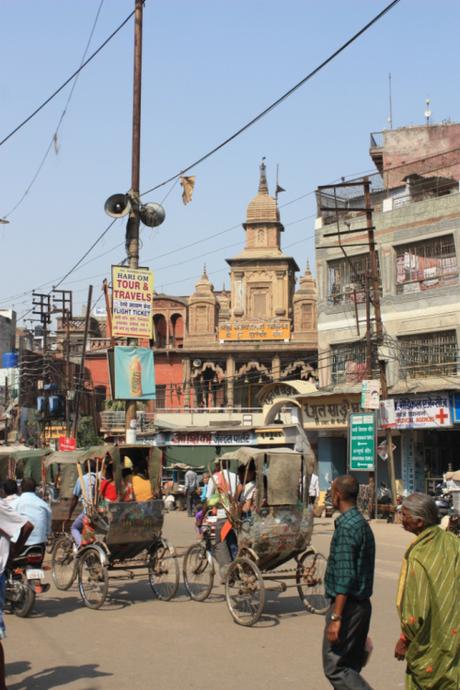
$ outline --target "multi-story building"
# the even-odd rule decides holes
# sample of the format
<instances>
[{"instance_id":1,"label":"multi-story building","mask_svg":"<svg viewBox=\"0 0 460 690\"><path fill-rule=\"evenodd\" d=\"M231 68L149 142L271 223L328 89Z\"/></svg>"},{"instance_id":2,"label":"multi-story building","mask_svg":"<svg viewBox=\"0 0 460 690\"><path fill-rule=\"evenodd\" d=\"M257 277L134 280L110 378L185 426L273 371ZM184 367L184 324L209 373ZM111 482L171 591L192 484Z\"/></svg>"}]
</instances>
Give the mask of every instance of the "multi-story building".
<instances>
[{"instance_id":1,"label":"multi-story building","mask_svg":"<svg viewBox=\"0 0 460 690\"><path fill-rule=\"evenodd\" d=\"M276 199L269 194L264 163L261 163L258 193L249 203L244 224L245 244L240 254L227 260L230 267L230 289L214 290L205 267L192 295L177 297L156 293L154 300L155 365L157 394L156 409L159 419L167 412L174 414L189 411L218 410L221 420L223 410L259 408L258 393L264 384L284 380L316 381L317 338L316 333L316 284L307 265L296 291L296 273L299 269L295 259L282 251L281 240L284 231ZM93 339L86 363L98 385L108 385L105 349L107 343Z\"/></svg>"},{"instance_id":2,"label":"multi-story building","mask_svg":"<svg viewBox=\"0 0 460 690\"><path fill-rule=\"evenodd\" d=\"M396 416L395 439L396 475L408 490L426 490L426 478L438 477L452 465L459 467L458 447L460 440L457 412L460 385L458 347L460 335L460 291L459 268L460 238L460 124L444 124L402 128L372 135L370 153L379 173L371 177L373 214L380 281L384 342L376 351L378 359L385 360L390 394L395 400ZM345 471L347 460L346 418L349 411L359 409L360 381L366 377L366 294L369 289L369 257L365 218L362 213L345 209L363 207L362 188L347 189L328 204L324 190L319 193L316 230L318 302L318 338L320 391L304 400L305 426L317 433L321 473L324 477ZM363 228L362 232L344 234L341 238L343 249L333 232ZM386 476L386 465L381 461L379 471ZM372 339L375 335L375 325L371 322ZM341 210L337 215L334 210L336 203Z\"/></svg>"}]
</instances>

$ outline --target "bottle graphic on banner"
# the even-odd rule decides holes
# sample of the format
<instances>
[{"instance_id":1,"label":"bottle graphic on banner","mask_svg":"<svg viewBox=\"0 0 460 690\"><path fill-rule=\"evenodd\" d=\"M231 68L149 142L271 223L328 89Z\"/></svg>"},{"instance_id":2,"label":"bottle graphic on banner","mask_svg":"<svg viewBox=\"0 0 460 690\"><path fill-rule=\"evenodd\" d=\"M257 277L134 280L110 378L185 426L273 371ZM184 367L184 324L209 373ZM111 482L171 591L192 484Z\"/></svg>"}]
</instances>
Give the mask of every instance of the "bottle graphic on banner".
<instances>
[{"instance_id":1,"label":"bottle graphic on banner","mask_svg":"<svg viewBox=\"0 0 460 690\"><path fill-rule=\"evenodd\" d=\"M142 388L142 368L140 359L136 354L131 359L129 375L130 387L130 393L132 398L138 398L143 396Z\"/></svg>"}]
</instances>

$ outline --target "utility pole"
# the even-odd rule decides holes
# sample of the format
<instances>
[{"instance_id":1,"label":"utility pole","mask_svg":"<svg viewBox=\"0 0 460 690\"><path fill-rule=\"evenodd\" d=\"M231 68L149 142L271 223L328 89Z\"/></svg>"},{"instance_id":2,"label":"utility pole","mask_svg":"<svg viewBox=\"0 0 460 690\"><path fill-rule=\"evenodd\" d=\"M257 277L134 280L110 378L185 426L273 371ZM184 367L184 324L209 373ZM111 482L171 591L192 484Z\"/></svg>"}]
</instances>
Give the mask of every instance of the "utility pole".
<instances>
[{"instance_id":1,"label":"utility pole","mask_svg":"<svg viewBox=\"0 0 460 690\"><path fill-rule=\"evenodd\" d=\"M134 43L133 103L132 128L131 190L129 194L131 206L126 229L126 247L128 264L129 268L139 268L139 238L140 216L140 202L139 198L140 188L140 151L141 129L141 100L142 78L142 34L143 12L143 0L135 0ZM127 432L132 420L136 420L137 405L135 400L128 400L126 406L125 427ZM127 344L131 346L137 346L138 342L136 338L130 338Z\"/></svg>"},{"instance_id":2,"label":"utility pole","mask_svg":"<svg viewBox=\"0 0 460 690\"><path fill-rule=\"evenodd\" d=\"M382 399L388 399L388 387L386 373L386 362L379 357L379 348L384 342L383 324L381 311L380 290L380 281L373 221L369 178L365 176L361 181L345 182L332 185L318 186L319 199L326 189L325 197L334 200L334 207L320 205L320 210L330 212L334 209L337 220L337 232L325 233L324 237L338 237L338 245L321 246L322 249L335 249L340 248L350 265L352 274L356 273L345 250L346 247L361 247L366 245L361 242L342 244L342 235L349 235L367 233L367 244L369 251L369 269L365 276L366 316L366 372L368 377L372 379L372 365L374 361L378 361ZM352 188L363 187L364 207L347 204L343 207L338 207L336 191L339 188ZM339 224L339 213L363 213L364 210L366 217L366 228L350 228L340 231ZM391 429L386 429L385 434L387 447L389 475L393 502L396 503L396 490L392 435ZM372 338L370 308L373 304L376 338Z\"/></svg>"},{"instance_id":3,"label":"utility pole","mask_svg":"<svg viewBox=\"0 0 460 690\"><path fill-rule=\"evenodd\" d=\"M75 407L72 434L73 438L77 439L77 434L79 418L81 395L84 383L84 363L87 343L91 310L93 285L89 285L88 292L88 297L86 311L85 326L81 357L80 368L75 396Z\"/></svg>"},{"instance_id":4,"label":"utility pole","mask_svg":"<svg viewBox=\"0 0 460 690\"><path fill-rule=\"evenodd\" d=\"M70 322L73 318L72 313L72 290L56 290L54 287L52 291L53 297L54 311L62 314L62 324L66 331L65 342L63 350L63 354L65 358L65 409L66 431L66 436L69 437L71 429L71 420L70 397L71 388L70 369Z\"/></svg>"},{"instance_id":5,"label":"utility pole","mask_svg":"<svg viewBox=\"0 0 460 690\"><path fill-rule=\"evenodd\" d=\"M370 277L372 289L372 300L374 308L374 312L376 333L376 343L375 345L379 371L381 390L381 394L384 400L388 399L388 388L386 372L386 363L379 355L379 347L383 345L384 339L383 323L381 311L380 294L380 281L379 277L371 203L370 186L369 178L366 175L363 179L366 212L366 220L368 236L370 263ZM386 428L385 433L388 457L388 466L390 483L393 503L396 504L396 489L394 459L392 437L392 432L391 428ZM367 300L371 297L368 295Z\"/></svg>"},{"instance_id":6,"label":"utility pole","mask_svg":"<svg viewBox=\"0 0 460 690\"><path fill-rule=\"evenodd\" d=\"M32 313L38 315L43 328L42 382L44 397L44 406L42 420L42 442L45 446L45 429L49 419L49 402L48 398L49 392L46 386L49 381L48 346L48 327L51 321L51 298L50 293L38 293L33 290L32 297Z\"/></svg>"}]
</instances>

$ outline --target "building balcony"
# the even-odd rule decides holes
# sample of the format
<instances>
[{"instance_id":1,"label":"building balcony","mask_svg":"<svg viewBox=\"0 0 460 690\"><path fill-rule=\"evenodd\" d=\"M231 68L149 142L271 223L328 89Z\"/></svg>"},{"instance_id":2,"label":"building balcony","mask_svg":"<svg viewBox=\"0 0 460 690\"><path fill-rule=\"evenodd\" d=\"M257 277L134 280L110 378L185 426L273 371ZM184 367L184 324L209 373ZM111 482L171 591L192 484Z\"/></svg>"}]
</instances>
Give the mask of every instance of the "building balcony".
<instances>
[{"instance_id":1,"label":"building balcony","mask_svg":"<svg viewBox=\"0 0 460 690\"><path fill-rule=\"evenodd\" d=\"M198 407L194 408L172 408L158 409L155 413L137 411L137 427L139 432L153 432L157 426L164 426L174 428L197 426L201 427L205 426L234 425L239 427L263 425L263 408L219 407L215 408ZM100 412L101 423L100 432L107 434L122 434L125 429L125 411L110 411Z\"/></svg>"}]
</instances>

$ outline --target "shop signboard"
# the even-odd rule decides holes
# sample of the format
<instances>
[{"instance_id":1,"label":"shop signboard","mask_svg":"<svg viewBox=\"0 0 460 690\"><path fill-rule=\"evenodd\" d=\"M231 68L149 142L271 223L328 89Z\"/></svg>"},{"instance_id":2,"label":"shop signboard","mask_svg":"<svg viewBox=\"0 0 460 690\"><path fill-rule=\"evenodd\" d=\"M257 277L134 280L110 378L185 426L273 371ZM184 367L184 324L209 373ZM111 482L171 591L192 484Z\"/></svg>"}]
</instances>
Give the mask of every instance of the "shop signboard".
<instances>
[{"instance_id":1,"label":"shop signboard","mask_svg":"<svg viewBox=\"0 0 460 690\"><path fill-rule=\"evenodd\" d=\"M453 423L456 424L460 424L460 393L454 393L452 397L452 411Z\"/></svg>"},{"instance_id":2,"label":"shop signboard","mask_svg":"<svg viewBox=\"0 0 460 690\"><path fill-rule=\"evenodd\" d=\"M256 445L257 439L255 432L252 430L240 430L236 431L231 430L227 431L195 431L161 432L156 435L153 440L153 444L157 446L241 446Z\"/></svg>"},{"instance_id":3,"label":"shop signboard","mask_svg":"<svg viewBox=\"0 0 460 690\"><path fill-rule=\"evenodd\" d=\"M72 437L63 436L59 436L58 441L58 451L66 451L68 452L76 450L76 439Z\"/></svg>"},{"instance_id":4,"label":"shop signboard","mask_svg":"<svg viewBox=\"0 0 460 690\"><path fill-rule=\"evenodd\" d=\"M374 467L376 447L376 419L374 413L365 414L367 413L357 414L350 414L349 421L349 467L350 471L374 471Z\"/></svg>"},{"instance_id":5,"label":"shop signboard","mask_svg":"<svg viewBox=\"0 0 460 690\"><path fill-rule=\"evenodd\" d=\"M118 346L109 352L109 367L111 379L112 398L120 400L156 400L154 369L154 360L153 351L149 348Z\"/></svg>"},{"instance_id":6,"label":"shop signboard","mask_svg":"<svg viewBox=\"0 0 460 690\"><path fill-rule=\"evenodd\" d=\"M153 338L153 273L148 269L135 269L124 266L112 266L112 337Z\"/></svg>"},{"instance_id":7,"label":"shop signboard","mask_svg":"<svg viewBox=\"0 0 460 690\"><path fill-rule=\"evenodd\" d=\"M442 392L438 393L429 393L395 397L395 427L398 429L418 429L431 428L442 429L452 427L452 419L449 396L448 392Z\"/></svg>"},{"instance_id":8,"label":"shop signboard","mask_svg":"<svg viewBox=\"0 0 460 690\"><path fill-rule=\"evenodd\" d=\"M360 410L360 402L358 394L346 396L338 394L333 394L328 396L309 396L307 395L300 400L302 407L304 429L309 430L334 430L341 429L346 430L348 426L348 417L350 413L358 413Z\"/></svg>"},{"instance_id":9,"label":"shop signboard","mask_svg":"<svg viewBox=\"0 0 460 690\"><path fill-rule=\"evenodd\" d=\"M288 342L290 338L290 321L276 321L272 322L266 321L256 321L252 322L246 321L227 323L219 328L219 342L232 341L266 341L279 340Z\"/></svg>"}]
</instances>

